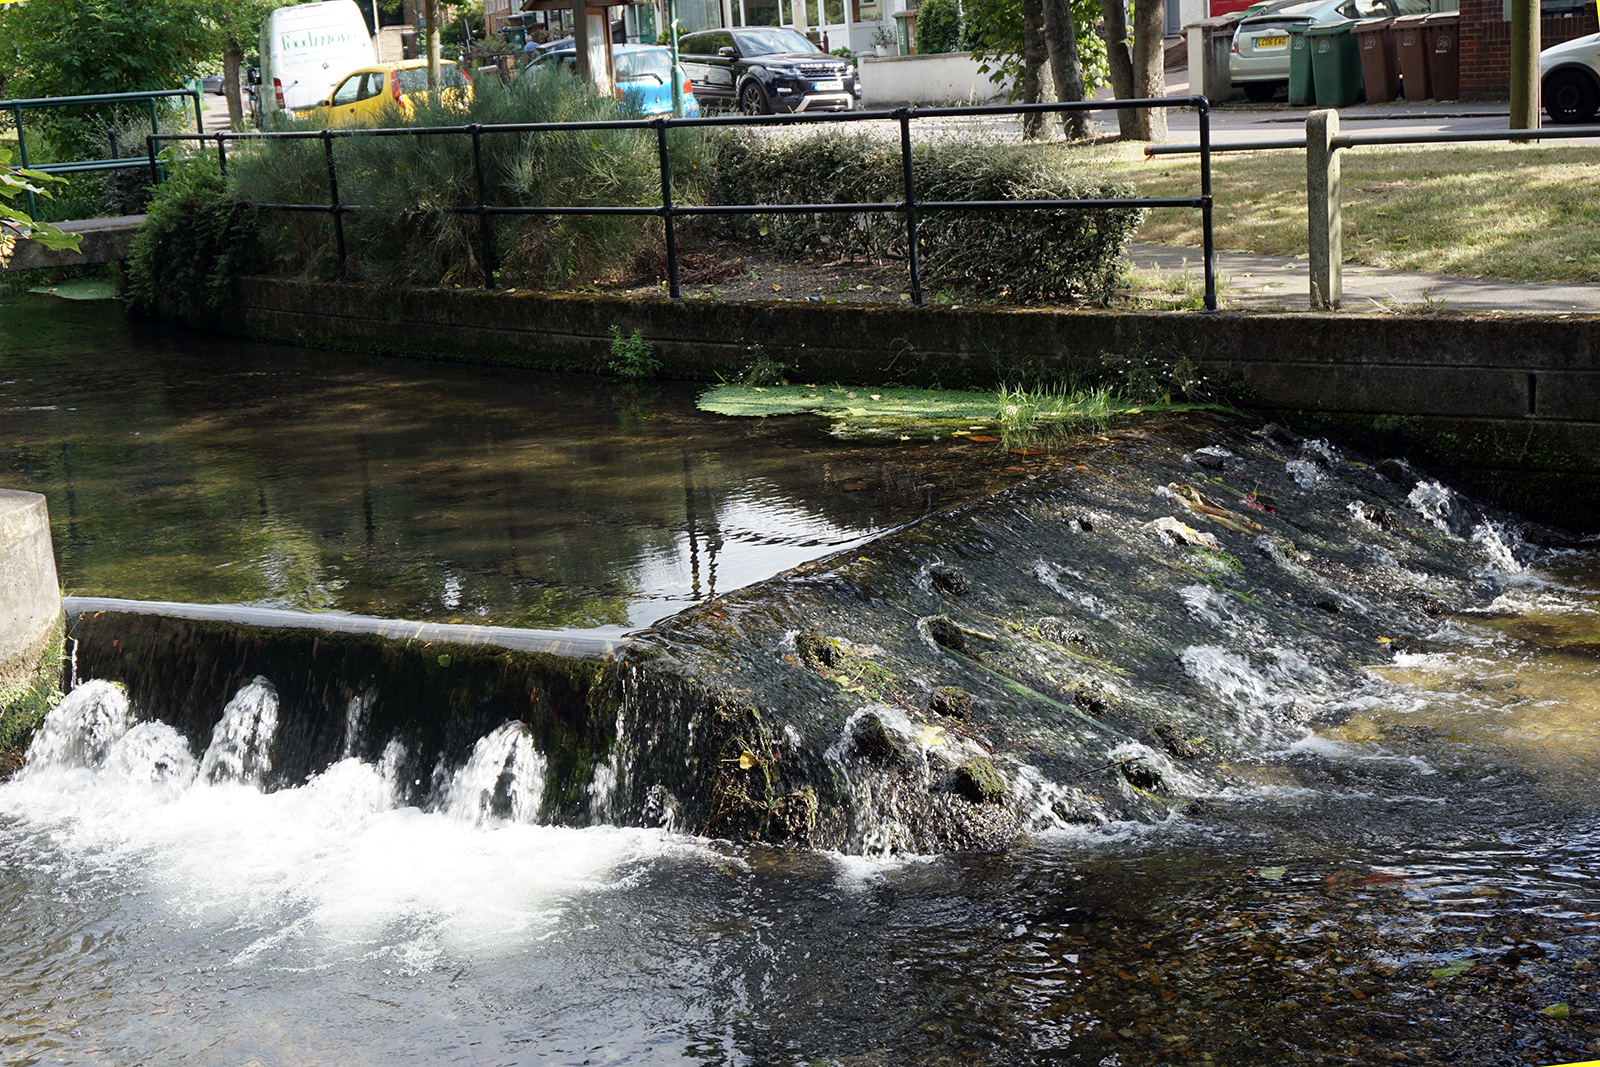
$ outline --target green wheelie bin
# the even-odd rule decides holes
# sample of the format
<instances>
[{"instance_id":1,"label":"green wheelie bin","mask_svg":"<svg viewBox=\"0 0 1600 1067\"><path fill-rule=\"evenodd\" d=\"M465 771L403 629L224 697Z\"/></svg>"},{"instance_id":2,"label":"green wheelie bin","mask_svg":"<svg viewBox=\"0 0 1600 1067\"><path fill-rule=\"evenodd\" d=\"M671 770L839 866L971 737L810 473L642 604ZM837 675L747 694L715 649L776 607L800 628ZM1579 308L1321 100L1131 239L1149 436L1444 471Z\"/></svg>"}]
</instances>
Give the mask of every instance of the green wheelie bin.
<instances>
[{"instance_id":1,"label":"green wheelie bin","mask_svg":"<svg viewBox=\"0 0 1600 1067\"><path fill-rule=\"evenodd\" d=\"M1288 87L1288 103L1292 106L1310 106L1315 100L1311 58L1305 34L1306 25L1288 25L1287 32L1289 37L1290 65Z\"/></svg>"},{"instance_id":2,"label":"green wheelie bin","mask_svg":"<svg viewBox=\"0 0 1600 1067\"><path fill-rule=\"evenodd\" d=\"M1359 46L1351 30L1354 21L1344 20L1338 23L1312 26L1306 30L1307 49L1311 54L1316 105L1325 108L1342 108L1356 102L1364 87Z\"/></svg>"}]
</instances>

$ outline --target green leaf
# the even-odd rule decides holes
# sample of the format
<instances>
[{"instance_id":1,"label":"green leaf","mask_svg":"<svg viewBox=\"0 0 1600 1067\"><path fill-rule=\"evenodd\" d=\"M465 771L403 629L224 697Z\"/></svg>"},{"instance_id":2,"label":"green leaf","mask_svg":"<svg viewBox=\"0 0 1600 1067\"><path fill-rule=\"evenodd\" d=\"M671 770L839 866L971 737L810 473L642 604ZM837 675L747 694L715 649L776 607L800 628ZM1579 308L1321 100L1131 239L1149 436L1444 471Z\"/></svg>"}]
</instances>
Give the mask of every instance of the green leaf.
<instances>
[{"instance_id":1,"label":"green leaf","mask_svg":"<svg viewBox=\"0 0 1600 1067\"><path fill-rule=\"evenodd\" d=\"M1570 1015L1570 1009L1568 1003L1556 1003L1539 1010L1538 1013L1554 1019L1567 1019Z\"/></svg>"},{"instance_id":2,"label":"green leaf","mask_svg":"<svg viewBox=\"0 0 1600 1067\"><path fill-rule=\"evenodd\" d=\"M1288 866L1277 866L1275 867L1268 867L1258 868L1256 873L1262 879L1275 881L1284 877L1288 870Z\"/></svg>"},{"instance_id":3,"label":"green leaf","mask_svg":"<svg viewBox=\"0 0 1600 1067\"><path fill-rule=\"evenodd\" d=\"M1474 960L1462 958L1453 960L1445 965L1430 972L1433 978L1443 980L1452 979L1474 968L1476 964Z\"/></svg>"}]
</instances>

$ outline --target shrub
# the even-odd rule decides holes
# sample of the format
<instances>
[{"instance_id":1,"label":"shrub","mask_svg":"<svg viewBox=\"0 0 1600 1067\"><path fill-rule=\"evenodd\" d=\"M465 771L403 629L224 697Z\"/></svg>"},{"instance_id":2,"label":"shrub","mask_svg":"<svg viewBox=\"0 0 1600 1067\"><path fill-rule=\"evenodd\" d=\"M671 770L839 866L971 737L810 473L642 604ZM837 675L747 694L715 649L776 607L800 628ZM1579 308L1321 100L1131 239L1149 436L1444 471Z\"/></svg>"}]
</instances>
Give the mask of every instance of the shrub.
<instances>
[{"instance_id":1,"label":"shrub","mask_svg":"<svg viewBox=\"0 0 1600 1067\"><path fill-rule=\"evenodd\" d=\"M953 52L958 48L962 35L962 21L961 12L955 0L922 0L917 10L916 33L917 52L925 54Z\"/></svg>"},{"instance_id":2,"label":"shrub","mask_svg":"<svg viewBox=\"0 0 1600 1067\"><path fill-rule=\"evenodd\" d=\"M203 154L170 169L170 177L153 192L145 220L134 241L127 265L127 294L134 308L153 313L166 301L183 308L190 305L216 307L227 294L233 276L256 269L263 256L255 211L230 196L214 156Z\"/></svg>"},{"instance_id":3,"label":"shrub","mask_svg":"<svg viewBox=\"0 0 1600 1067\"><path fill-rule=\"evenodd\" d=\"M472 142L467 136L356 136L334 140L341 202L362 208L344 215L348 277L383 283L426 285L481 285L484 271L478 217L451 209L478 201ZM482 139L488 203L501 206L658 205L660 173L653 130L590 130L487 134ZM502 283L518 287L546 288L604 279L659 245L660 220L642 216L500 216L492 221L494 249ZM601 121L618 118L616 100L601 97L564 71L532 70L504 88L484 79L466 114L442 105L422 102L409 122L394 114L390 126L457 126L468 124ZM229 156L230 190L248 203L328 203L327 168L321 141L254 141ZM292 267L323 273L336 261L332 227L327 216L274 212L270 221L283 247L300 249ZM692 198L706 171L702 135L692 130L673 131L670 149L677 199Z\"/></svg>"},{"instance_id":4,"label":"shrub","mask_svg":"<svg viewBox=\"0 0 1600 1067\"><path fill-rule=\"evenodd\" d=\"M1143 216L1137 208L1055 210L919 211L919 251L925 283L954 287L982 295L1007 295L1020 299L1058 299L1080 294L1104 300L1118 273L1124 248ZM834 203L893 203L904 198L898 147L865 134L826 133L812 137L784 140L731 135L720 144L713 195L725 203L797 203L826 189ZM1130 188L1025 149L983 141L954 139L914 147L913 172L919 201L1118 198L1133 195ZM825 252L839 256L902 257L907 253L903 216L895 212L730 217L735 236L788 254Z\"/></svg>"}]
</instances>

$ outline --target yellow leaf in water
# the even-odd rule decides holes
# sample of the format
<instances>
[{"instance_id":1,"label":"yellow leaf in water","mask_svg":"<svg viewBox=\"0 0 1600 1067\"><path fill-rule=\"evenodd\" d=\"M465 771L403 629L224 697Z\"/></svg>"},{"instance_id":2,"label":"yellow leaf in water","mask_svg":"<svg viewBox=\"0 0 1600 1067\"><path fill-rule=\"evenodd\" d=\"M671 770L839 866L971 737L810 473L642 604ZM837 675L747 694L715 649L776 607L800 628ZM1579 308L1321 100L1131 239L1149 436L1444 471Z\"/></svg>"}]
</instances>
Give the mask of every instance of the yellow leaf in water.
<instances>
[{"instance_id":1,"label":"yellow leaf in water","mask_svg":"<svg viewBox=\"0 0 1600 1067\"><path fill-rule=\"evenodd\" d=\"M740 755L739 760L740 770L746 770L751 769L758 761L754 754L747 750L743 750Z\"/></svg>"},{"instance_id":2,"label":"yellow leaf in water","mask_svg":"<svg viewBox=\"0 0 1600 1067\"><path fill-rule=\"evenodd\" d=\"M1570 1017L1570 1009L1568 1004L1564 1003L1557 1003L1538 1010L1540 1014L1556 1019L1565 1019Z\"/></svg>"}]
</instances>

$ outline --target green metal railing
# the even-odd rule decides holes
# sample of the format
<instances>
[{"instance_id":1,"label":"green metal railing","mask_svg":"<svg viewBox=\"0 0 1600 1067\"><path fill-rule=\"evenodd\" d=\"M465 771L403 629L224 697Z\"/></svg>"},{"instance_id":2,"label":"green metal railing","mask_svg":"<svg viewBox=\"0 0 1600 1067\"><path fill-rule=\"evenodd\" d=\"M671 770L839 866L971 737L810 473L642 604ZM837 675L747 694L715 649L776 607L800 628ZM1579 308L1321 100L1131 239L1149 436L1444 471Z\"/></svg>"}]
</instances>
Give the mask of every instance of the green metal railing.
<instances>
[{"instance_id":1,"label":"green metal railing","mask_svg":"<svg viewBox=\"0 0 1600 1067\"><path fill-rule=\"evenodd\" d=\"M17 133L19 162L21 167L49 174L62 174L140 168L148 165L147 154L136 157L119 157L118 131L113 125L107 128L112 158L94 160L37 164L30 162L23 117L25 111L59 107L111 104L132 101L146 101L152 132L160 134L157 100L183 96L190 97L193 104L196 133L203 131L200 92L191 88L120 93L5 100L0 101L0 112L10 112L14 119ZM37 215L35 196L30 192L28 196L28 211L30 215Z\"/></svg>"}]
</instances>

